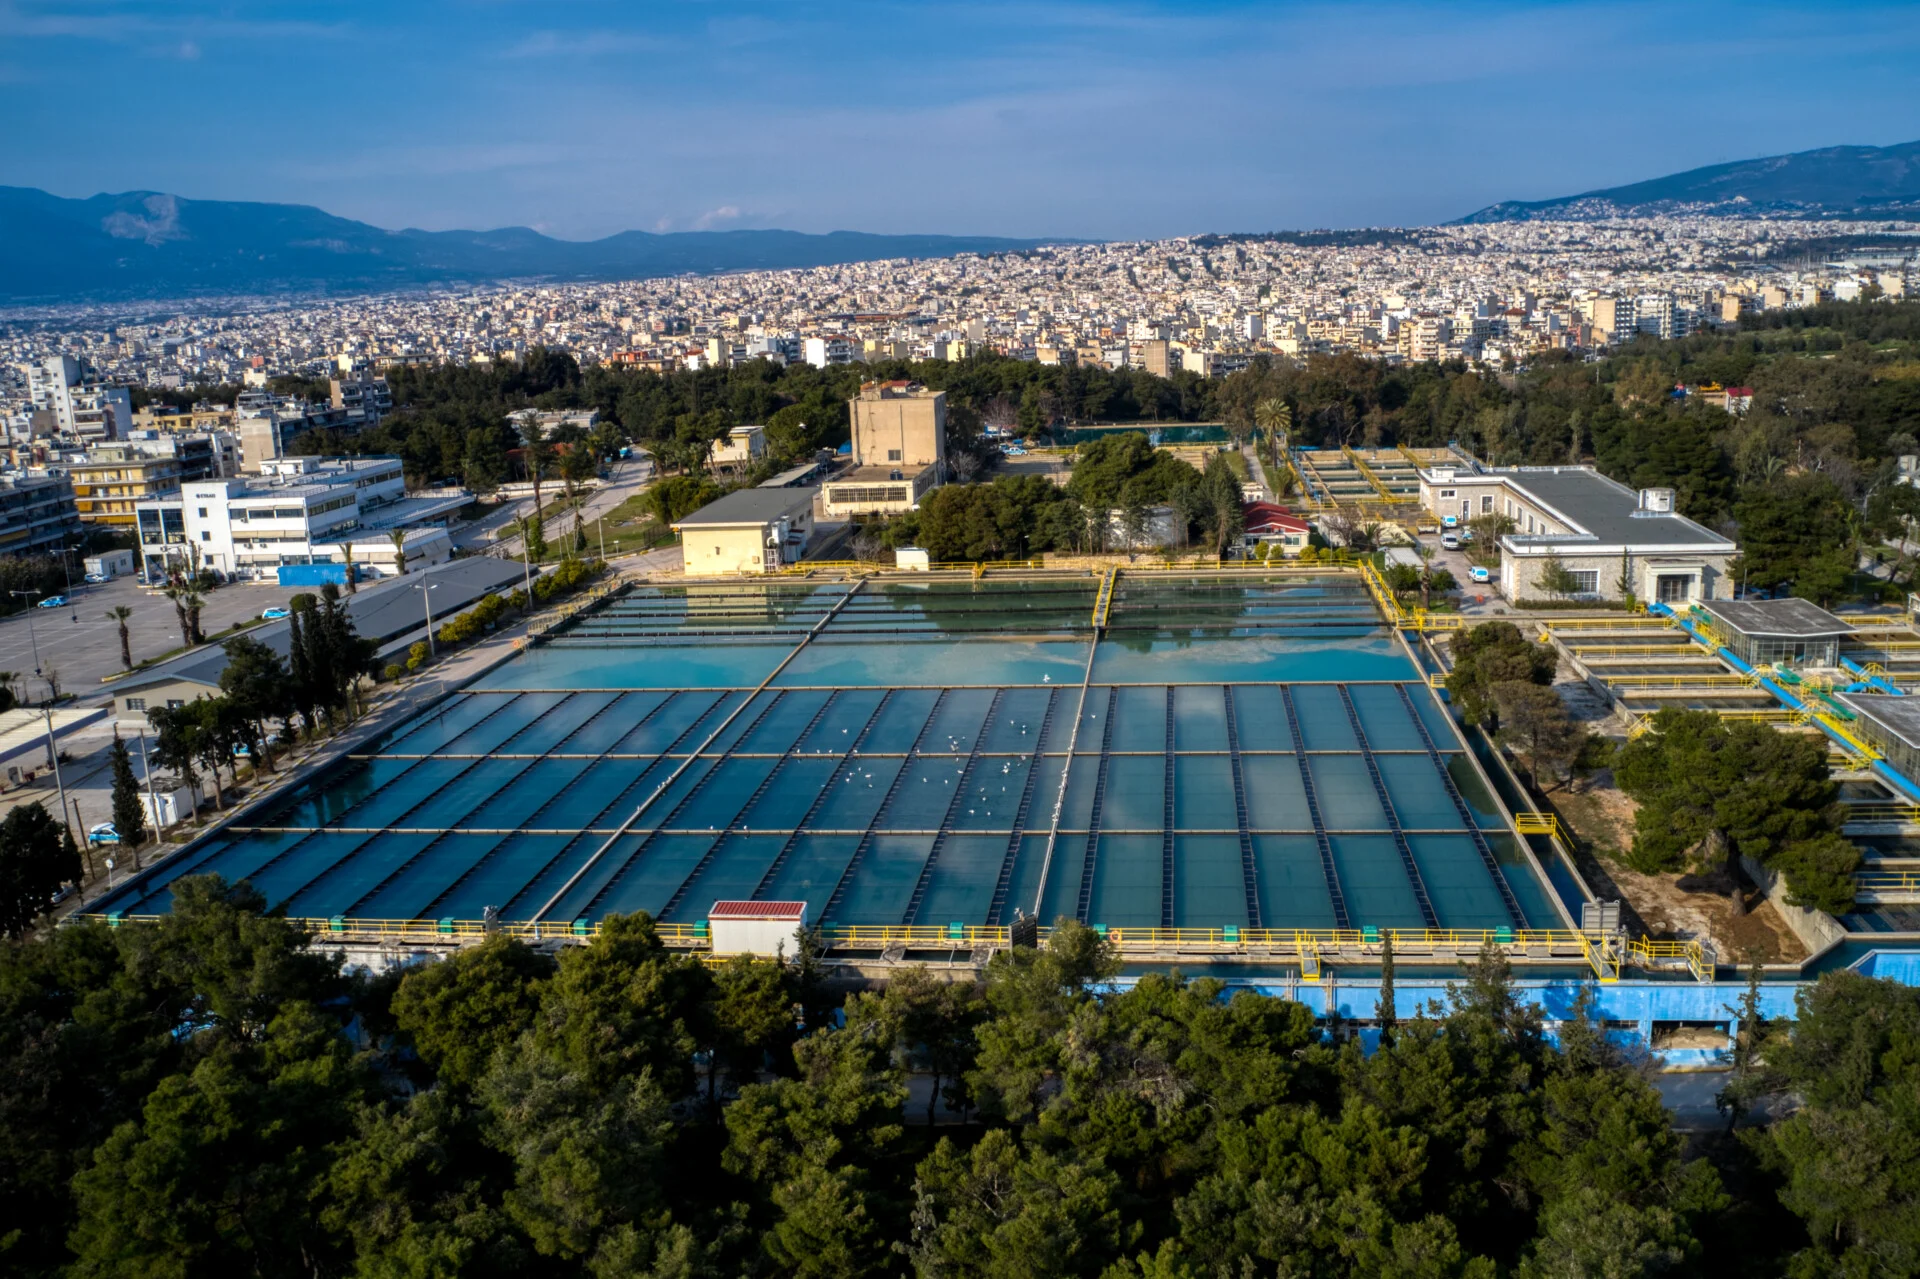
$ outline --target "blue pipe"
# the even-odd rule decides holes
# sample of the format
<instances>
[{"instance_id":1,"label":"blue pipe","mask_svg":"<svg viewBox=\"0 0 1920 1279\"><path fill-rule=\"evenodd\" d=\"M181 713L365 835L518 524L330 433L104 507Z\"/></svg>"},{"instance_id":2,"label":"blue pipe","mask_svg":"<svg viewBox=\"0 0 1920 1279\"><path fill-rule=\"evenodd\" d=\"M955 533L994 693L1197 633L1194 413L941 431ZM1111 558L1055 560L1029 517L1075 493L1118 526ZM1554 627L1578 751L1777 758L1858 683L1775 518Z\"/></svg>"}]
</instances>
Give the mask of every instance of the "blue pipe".
<instances>
[{"instance_id":1,"label":"blue pipe","mask_svg":"<svg viewBox=\"0 0 1920 1279\"><path fill-rule=\"evenodd\" d=\"M1871 762L1871 771L1882 780L1911 800L1920 802L1920 788L1901 774L1886 764L1884 760L1876 760Z\"/></svg>"},{"instance_id":2,"label":"blue pipe","mask_svg":"<svg viewBox=\"0 0 1920 1279\"><path fill-rule=\"evenodd\" d=\"M1713 650L1720 658L1742 674L1753 674L1759 684L1775 695L1777 699L1794 710L1806 710L1805 703L1768 678L1758 675L1750 665L1724 647L1715 645L1688 620L1677 615L1666 605L1656 603L1649 606L1649 612L1667 616L1700 643ZM1883 761L1877 759L1870 762L1870 770L1899 793L1916 802L1920 802L1920 787ZM1813 723L1842 747L1850 749L1852 744L1816 718ZM1857 673L1865 672L1848 662L1850 669Z\"/></svg>"},{"instance_id":3,"label":"blue pipe","mask_svg":"<svg viewBox=\"0 0 1920 1279\"><path fill-rule=\"evenodd\" d=\"M1849 658L1842 656L1840 660L1843 667L1864 680L1864 685L1851 686L1845 691L1854 692L1870 688L1890 696L1906 696L1905 691L1897 687L1884 677L1868 675L1863 667Z\"/></svg>"}]
</instances>

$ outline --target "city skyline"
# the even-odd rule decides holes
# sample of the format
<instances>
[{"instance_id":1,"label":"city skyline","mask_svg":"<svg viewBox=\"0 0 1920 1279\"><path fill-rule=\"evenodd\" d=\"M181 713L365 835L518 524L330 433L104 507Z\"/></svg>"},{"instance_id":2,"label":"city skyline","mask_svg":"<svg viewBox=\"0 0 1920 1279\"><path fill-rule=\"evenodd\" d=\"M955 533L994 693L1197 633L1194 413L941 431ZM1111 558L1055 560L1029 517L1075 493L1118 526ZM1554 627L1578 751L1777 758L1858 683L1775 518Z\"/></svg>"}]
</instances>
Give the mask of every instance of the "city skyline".
<instances>
[{"instance_id":1,"label":"city skyline","mask_svg":"<svg viewBox=\"0 0 1920 1279\"><path fill-rule=\"evenodd\" d=\"M242 19L208 5L26 3L0 6L0 106L17 125L0 180L75 196L146 188L196 198L302 203L381 226L439 229L525 225L568 240L620 232L758 227L1110 239L1319 226L1434 225L1497 201L1554 197L1724 161L1837 144L1888 144L1920 135L1920 101L1908 91L1920 28L1909 9L1871 4L1821 8L1504 3L1462 17L1417 6L1054 5L931 10L882 2L777 13L689 5L637 19L614 8L429 5L398 15L360 5L288 4ZM48 91L79 76L97 89L83 98ZM311 76L318 92L286 92Z\"/></svg>"}]
</instances>

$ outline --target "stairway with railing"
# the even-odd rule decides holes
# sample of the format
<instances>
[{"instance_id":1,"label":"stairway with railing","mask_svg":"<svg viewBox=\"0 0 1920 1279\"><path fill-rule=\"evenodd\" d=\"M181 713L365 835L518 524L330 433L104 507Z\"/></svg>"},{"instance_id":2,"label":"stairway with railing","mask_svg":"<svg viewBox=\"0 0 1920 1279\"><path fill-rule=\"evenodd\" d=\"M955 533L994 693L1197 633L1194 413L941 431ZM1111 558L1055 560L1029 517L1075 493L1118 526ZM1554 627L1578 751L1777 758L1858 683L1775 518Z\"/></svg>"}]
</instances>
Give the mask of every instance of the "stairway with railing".
<instances>
[{"instance_id":1,"label":"stairway with railing","mask_svg":"<svg viewBox=\"0 0 1920 1279\"><path fill-rule=\"evenodd\" d=\"M1026 773L1008 841L986 918L989 925L997 926L1002 922L1036 787L1047 736L1062 690L1052 688L1035 737L1033 749L1026 762ZM1072 762L1070 755L1063 770Z\"/></svg>"},{"instance_id":2,"label":"stairway with railing","mask_svg":"<svg viewBox=\"0 0 1920 1279\"><path fill-rule=\"evenodd\" d=\"M1336 928L1345 929L1351 927L1351 921L1318 799L1304 740L1290 686L1280 685L1281 698L1301 777L1305 800L1314 831L1315 839Z\"/></svg>"},{"instance_id":3,"label":"stairway with railing","mask_svg":"<svg viewBox=\"0 0 1920 1279\"><path fill-rule=\"evenodd\" d=\"M1444 759L1421 717L1405 685L1396 683L1396 688L1449 798L1472 841L1515 927L1526 928L1527 920L1482 830L1449 773Z\"/></svg>"},{"instance_id":4,"label":"stairway with railing","mask_svg":"<svg viewBox=\"0 0 1920 1279\"><path fill-rule=\"evenodd\" d=\"M821 914L822 921L836 918L849 888L867 857L904 780L922 754L922 744L936 722L951 689L942 688L915 738L861 836L850 859L838 879Z\"/></svg>"},{"instance_id":5,"label":"stairway with railing","mask_svg":"<svg viewBox=\"0 0 1920 1279\"><path fill-rule=\"evenodd\" d=\"M1430 929L1439 928L1439 922L1402 826L1387 789L1349 691L1345 685L1338 685L1338 691L1359 749L1363 763L1386 821L1425 926Z\"/></svg>"},{"instance_id":6,"label":"stairway with railing","mask_svg":"<svg viewBox=\"0 0 1920 1279\"><path fill-rule=\"evenodd\" d=\"M1088 922L1098 861L1101 822L1103 813L1118 688L1110 686L1105 710L1106 720L1102 730L1099 758L1096 766L1095 785L1084 851L1082 874L1079 885L1076 918L1084 923ZM1068 767L1070 773L1073 760L1069 756Z\"/></svg>"},{"instance_id":7,"label":"stairway with railing","mask_svg":"<svg viewBox=\"0 0 1920 1279\"><path fill-rule=\"evenodd\" d=\"M1250 928L1263 928L1258 869L1251 836L1243 764L1240 752L1236 705L1232 685L1223 685L1226 730L1248 922Z\"/></svg>"},{"instance_id":8,"label":"stairway with railing","mask_svg":"<svg viewBox=\"0 0 1920 1279\"><path fill-rule=\"evenodd\" d=\"M935 868L953 832L954 823L972 783L987 735L996 721L996 717L1007 689L996 689L966 762L956 782L954 790L927 856L919 872L903 918L908 925L917 923Z\"/></svg>"}]
</instances>

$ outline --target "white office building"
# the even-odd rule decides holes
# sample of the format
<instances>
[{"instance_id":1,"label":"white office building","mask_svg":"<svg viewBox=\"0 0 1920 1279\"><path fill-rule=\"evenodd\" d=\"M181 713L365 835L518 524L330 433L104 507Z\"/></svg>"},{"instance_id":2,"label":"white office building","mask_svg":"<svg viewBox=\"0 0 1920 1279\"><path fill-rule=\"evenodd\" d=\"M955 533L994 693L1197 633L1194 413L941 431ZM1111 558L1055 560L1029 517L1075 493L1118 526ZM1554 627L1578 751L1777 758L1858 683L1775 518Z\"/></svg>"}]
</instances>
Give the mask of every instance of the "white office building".
<instances>
[{"instance_id":1,"label":"white office building","mask_svg":"<svg viewBox=\"0 0 1920 1279\"><path fill-rule=\"evenodd\" d=\"M54 431L62 438L87 444L124 439L134 426L130 392L125 386L109 386L90 380L88 366L70 356L56 355L34 364L23 365L30 405L52 415Z\"/></svg>"},{"instance_id":2,"label":"white office building","mask_svg":"<svg viewBox=\"0 0 1920 1279\"><path fill-rule=\"evenodd\" d=\"M472 498L463 488L406 493L401 459L393 457L320 458L288 457L266 461L263 474L184 484L177 495L138 504L136 511L143 571L149 575L165 574L169 560L188 561L197 556L199 566L240 578L273 578L281 566L344 563L350 554L361 576L398 572L392 531L406 530L407 570L448 559L452 548L443 524Z\"/></svg>"}]
</instances>

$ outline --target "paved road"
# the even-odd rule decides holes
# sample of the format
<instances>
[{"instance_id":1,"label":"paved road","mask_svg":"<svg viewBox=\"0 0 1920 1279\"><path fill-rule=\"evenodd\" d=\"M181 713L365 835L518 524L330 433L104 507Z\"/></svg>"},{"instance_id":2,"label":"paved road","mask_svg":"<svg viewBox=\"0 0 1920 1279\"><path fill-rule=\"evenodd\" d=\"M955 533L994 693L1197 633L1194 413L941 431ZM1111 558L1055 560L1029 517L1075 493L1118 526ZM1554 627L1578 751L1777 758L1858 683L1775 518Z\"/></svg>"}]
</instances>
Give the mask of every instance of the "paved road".
<instances>
[{"instance_id":1,"label":"paved road","mask_svg":"<svg viewBox=\"0 0 1920 1279\"><path fill-rule=\"evenodd\" d=\"M71 691L89 704L107 696L99 681L122 668L117 623L105 616L110 608L123 605L133 609L129 624L132 655L135 663L181 646L181 637L174 606L165 596L141 587L135 578L123 577L105 584L77 587L70 607L56 609L33 608L0 620L0 669L16 673L15 691L31 701L43 698L49 693L44 679L34 679L36 646L41 670L56 670L62 691ZM283 606L294 591L269 583L234 583L206 593L201 628L209 634L254 617L267 607Z\"/></svg>"}]
</instances>

